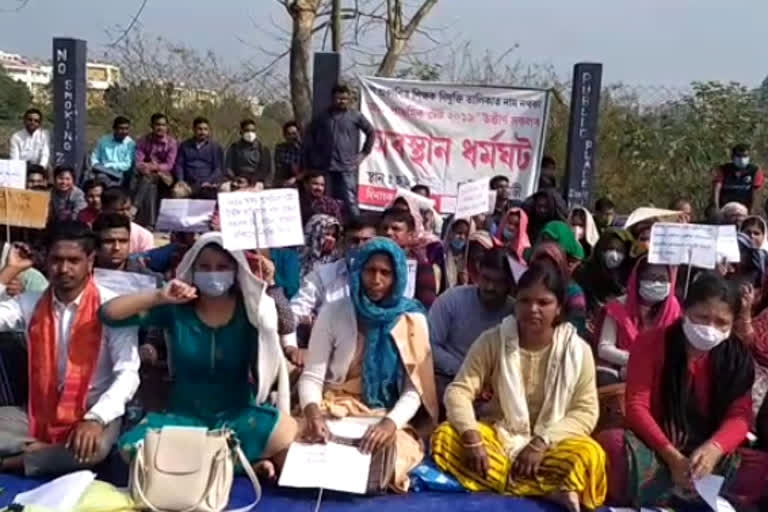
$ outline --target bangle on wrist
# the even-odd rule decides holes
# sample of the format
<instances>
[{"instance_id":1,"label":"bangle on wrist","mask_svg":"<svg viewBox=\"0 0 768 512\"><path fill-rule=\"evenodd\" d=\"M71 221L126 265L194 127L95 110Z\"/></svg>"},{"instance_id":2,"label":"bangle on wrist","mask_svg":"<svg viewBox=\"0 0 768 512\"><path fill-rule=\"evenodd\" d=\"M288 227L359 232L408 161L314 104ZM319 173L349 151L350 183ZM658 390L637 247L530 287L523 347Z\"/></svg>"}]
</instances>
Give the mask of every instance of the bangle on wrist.
<instances>
[{"instance_id":1,"label":"bangle on wrist","mask_svg":"<svg viewBox=\"0 0 768 512\"><path fill-rule=\"evenodd\" d=\"M483 444L482 440L479 441L471 443L467 443L463 441L462 442L462 447L465 448L475 448L483 446Z\"/></svg>"}]
</instances>

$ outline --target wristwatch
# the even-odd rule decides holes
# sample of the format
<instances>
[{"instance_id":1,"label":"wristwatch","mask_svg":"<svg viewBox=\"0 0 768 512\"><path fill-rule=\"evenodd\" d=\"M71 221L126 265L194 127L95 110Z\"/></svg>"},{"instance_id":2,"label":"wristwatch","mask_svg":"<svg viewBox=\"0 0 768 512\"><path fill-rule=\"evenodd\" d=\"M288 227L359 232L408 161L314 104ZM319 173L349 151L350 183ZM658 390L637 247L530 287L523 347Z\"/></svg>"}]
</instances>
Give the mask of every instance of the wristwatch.
<instances>
[{"instance_id":1,"label":"wristwatch","mask_svg":"<svg viewBox=\"0 0 768 512\"><path fill-rule=\"evenodd\" d=\"M102 427L106 427L106 423L101 417L94 413L89 411L84 415L83 420L85 421L89 421L97 423Z\"/></svg>"}]
</instances>

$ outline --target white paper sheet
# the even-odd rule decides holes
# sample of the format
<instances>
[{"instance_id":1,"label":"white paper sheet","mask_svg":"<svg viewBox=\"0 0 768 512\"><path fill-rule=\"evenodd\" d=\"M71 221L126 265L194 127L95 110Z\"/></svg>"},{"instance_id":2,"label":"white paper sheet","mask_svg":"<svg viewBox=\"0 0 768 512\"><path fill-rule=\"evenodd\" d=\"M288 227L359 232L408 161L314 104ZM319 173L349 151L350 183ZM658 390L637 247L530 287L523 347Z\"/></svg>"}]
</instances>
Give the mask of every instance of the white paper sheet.
<instances>
[{"instance_id":1,"label":"white paper sheet","mask_svg":"<svg viewBox=\"0 0 768 512\"><path fill-rule=\"evenodd\" d=\"M718 226L717 251L718 262L724 259L728 262L733 263L740 263L740 254L737 235L736 226L732 225Z\"/></svg>"},{"instance_id":2,"label":"white paper sheet","mask_svg":"<svg viewBox=\"0 0 768 512\"><path fill-rule=\"evenodd\" d=\"M490 178L486 178L470 181L460 184L458 188L455 218L461 218L468 219L475 215L484 214L488 213L489 209L489 186Z\"/></svg>"},{"instance_id":3,"label":"white paper sheet","mask_svg":"<svg viewBox=\"0 0 768 512\"><path fill-rule=\"evenodd\" d=\"M229 250L241 250L263 248L298 246L305 244L297 189L282 188L253 192L232 192L218 194L222 235L225 248Z\"/></svg>"},{"instance_id":4,"label":"white paper sheet","mask_svg":"<svg viewBox=\"0 0 768 512\"><path fill-rule=\"evenodd\" d=\"M405 291L403 295L409 298L414 298L415 294L416 281L416 277L418 264L417 260L412 259L408 259L407 262L408 277Z\"/></svg>"},{"instance_id":5,"label":"white paper sheet","mask_svg":"<svg viewBox=\"0 0 768 512\"><path fill-rule=\"evenodd\" d=\"M19 189L26 189L26 162L22 160L12 160L0 159L0 187L5 187Z\"/></svg>"},{"instance_id":6,"label":"white paper sheet","mask_svg":"<svg viewBox=\"0 0 768 512\"><path fill-rule=\"evenodd\" d=\"M279 485L285 487L308 488L319 488L358 494L365 494L367 486L371 460L371 455L361 453L357 447L338 444L332 442L325 444L307 444L295 442L289 448L286 459L279 481Z\"/></svg>"},{"instance_id":7,"label":"white paper sheet","mask_svg":"<svg viewBox=\"0 0 768 512\"><path fill-rule=\"evenodd\" d=\"M56 512L71 512L87 489L95 479L96 474L86 470L72 473L63 476L29 491L17 494L13 502L17 504L43 507Z\"/></svg>"},{"instance_id":8,"label":"white paper sheet","mask_svg":"<svg viewBox=\"0 0 768 512\"><path fill-rule=\"evenodd\" d=\"M111 270L101 268L97 268L93 270L96 283L120 295L155 289L157 288L157 279L153 276L136 273Z\"/></svg>"},{"instance_id":9,"label":"white paper sheet","mask_svg":"<svg viewBox=\"0 0 768 512\"><path fill-rule=\"evenodd\" d=\"M350 439L359 439L363 437L370 426L374 425L380 422L382 418L372 417L358 417L356 418L345 418L337 420L331 420L327 422L328 428L333 435Z\"/></svg>"},{"instance_id":10,"label":"white paper sheet","mask_svg":"<svg viewBox=\"0 0 768 512\"><path fill-rule=\"evenodd\" d=\"M724 477L717 475L709 475L694 481L694 486L696 490L701 497L714 512L735 512L734 508L726 499L722 498L719 494L724 482Z\"/></svg>"},{"instance_id":11,"label":"white paper sheet","mask_svg":"<svg viewBox=\"0 0 768 512\"><path fill-rule=\"evenodd\" d=\"M163 199L161 202L155 229L162 232L169 232L171 231L201 233L210 231L210 221L214 213L216 202L215 200L181 199Z\"/></svg>"},{"instance_id":12,"label":"white paper sheet","mask_svg":"<svg viewBox=\"0 0 768 512\"><path fill-rule=\"evenodd\" d=\"M697 267L712 269L715 267L717 254L718 226L706 225L669 223L655 223L652 228L648 261L653 264L674 265L691 265Z\"/></svg>"}]
</instances>

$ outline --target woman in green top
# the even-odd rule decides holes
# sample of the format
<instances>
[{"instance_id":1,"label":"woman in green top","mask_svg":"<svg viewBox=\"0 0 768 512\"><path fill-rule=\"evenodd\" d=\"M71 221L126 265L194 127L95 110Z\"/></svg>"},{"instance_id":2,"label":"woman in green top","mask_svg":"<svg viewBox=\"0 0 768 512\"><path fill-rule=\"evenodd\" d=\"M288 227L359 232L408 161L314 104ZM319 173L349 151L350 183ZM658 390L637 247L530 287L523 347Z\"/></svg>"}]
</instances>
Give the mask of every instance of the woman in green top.
<instances>
[{"instance_id":1,"label":"woman in green top","mask_svg":"<svg viewBox=\"0 0 768 512\"><path fill-rule=\"evenodd\" d=\"M132 456L138 443L144 439L147 430L169 426L196 426L210 429L229 428L236 433L248 458L258 470L270 477L275 475L275 467L296 435L296 423L285 410L289 410L287 373L276 330L276 311L274 303L265 293L266 285L253 276L241 251L224 251L220 233L209 233L202 236L185 256L178 268L178 277L163 289L118 297L103 306L102 317L105 324L115 326L134 325L166 329L169 346L169 361L174 376L167 410L164 414L151 413L138 425L120 438L119 447L128 456ZM279 410L266 402L274 382L278 380ZM255 361L254 372L255 390L249 384L251 361Z\"/></svg>"}]
</instances>

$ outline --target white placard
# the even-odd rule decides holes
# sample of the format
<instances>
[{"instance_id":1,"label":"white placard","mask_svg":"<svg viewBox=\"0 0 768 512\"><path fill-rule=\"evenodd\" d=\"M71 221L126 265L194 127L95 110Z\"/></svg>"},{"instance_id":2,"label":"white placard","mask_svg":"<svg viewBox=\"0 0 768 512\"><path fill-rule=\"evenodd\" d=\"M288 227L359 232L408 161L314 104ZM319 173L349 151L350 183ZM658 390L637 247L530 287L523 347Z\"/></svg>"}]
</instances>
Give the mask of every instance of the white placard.
<instances>
[{"instance_id":1,"label":"white placard","mask_svg":"<svg viewBox=\"0 0 768 512\"><path fill-rule=\"evenodd\" d=\"M715 268L717 254L718 226L708 225L670 223L655 223L652 228L648 261L653 264L672 265L690 265L698 267L711 269Z\"/></svg>"},{"instance_id":2,"label":"white placard","mask_svg":"<svg viewBox=\"0 0 768 512\"><path fill-rule=\"evenodd\" d=\"M498 190L489 190L488 195L489 195L488 202L489 206L487 214L493 214L495 211L498 194Z\"/></svg>"},{"instance_id":3,"label":"white placard","mask_svg":"<svg viewBox=\"0 0 768 512\"><path fill-rule=\"evenodd\" d=\"M111 270L100 268L94 268L94 278L97 284L113 292L121 295L134 293L158 288L157 287L157 278L149 275L139 273Z\"/></svg>"},{"instance_id":4,"label":"white placard","mask_svg":"<svg viewBox=\"0 0 768 512\"><path fill-rule=\"evenodd\" d=\"M358 494L365 494L367 489L371 458L371 454L363 454L358 447L331 442L324 444L307 444L294 441L289 448L279 481L279 485L284 487L305 488L319 488Z\"/></svg>"},{"instance_id":5,"label":"white placard","mask_svg":"<svg viewBox=\"0 0 768 512\"><path fill-rule=\"evenodd\" d=\"M733 506L724 498L719 495L724 481L724 477L710 474L700 479L694 481L694 486L698 494L713 511L718 512L735 512Z\"/></svg>"},{"instance_id":6,"label":"white placard","mask_svg":"<svg viewBox=\"0 0 768 512\"><path fill-rule=\"evenodd\" d=\"M254 192L236 192L222 193L218 194L221 229L224 247L229 250L241 250L263 248L298 246L305 244L298 193L297 189L281 188Z\"/></svg>"},{"instance_id":7,"label":"white placard","mask_svg":"<svg viewBox=\"0 0 768 512\"><path fill-rule=\"evenodd\" d=\"M736 225L724 225L718 227L717 252L718 261L722 261L724 258L727 262L734 263L740 263L740 253L736 228Z\"/></svg>"},{"instance_id":8,"label":"white placard","mask_svg":"<svg viewBox=\"0 0 768 512\"><path fill-rule=\"evenodd\" d=\"M460 184L458 188L455 218L460 219L468 219L475 215L482 214L486 214L489 210L489 186L490 178L486 178L470 181Z\"/></svg>"},{"instance_id":9,"label":"white placard","mask_svg":"<svg viewBox=\"0 0 768 512\"><path fill-rule=\"evenodd\" d=\"M0 187L4 187L18 189L26 189L26 162L22 160L12 160L0 159Z\"/></svg>"},{"instance_id":10,"label":"white placard","mask_svg":"<svg viewBox=\"0 0 768 512\"><path fill-rule=\"evenodd\" d=\"M163 199L161 202L155 229L162 232L168 232L172 231L183 232L201 233L211 231L210 222L215 210L216 204L216 200L184 199Z\"/></svg>"},{"instance_id":11,"label":"white placard","mask_svg":"<svg viewBox=\"0 0 768 512\"><path fill-rule=\"evenodd\" d=\"M415 294L416 284L416 277L417 273L418 261L413 259L407 259L407 268L408 274L406 288L404 294L405 297L410 298L414 298Z\"/></svg>"}]
</instances>

